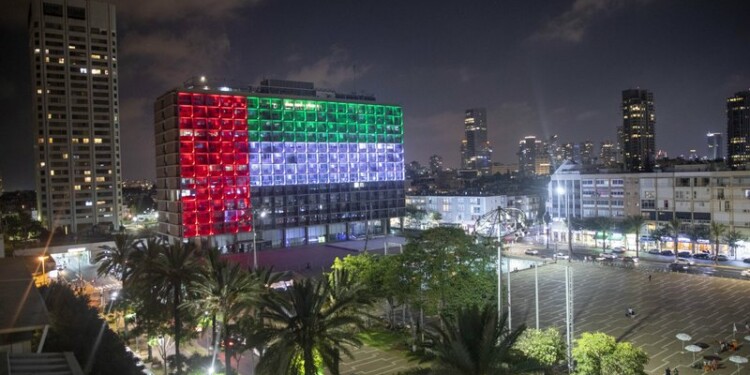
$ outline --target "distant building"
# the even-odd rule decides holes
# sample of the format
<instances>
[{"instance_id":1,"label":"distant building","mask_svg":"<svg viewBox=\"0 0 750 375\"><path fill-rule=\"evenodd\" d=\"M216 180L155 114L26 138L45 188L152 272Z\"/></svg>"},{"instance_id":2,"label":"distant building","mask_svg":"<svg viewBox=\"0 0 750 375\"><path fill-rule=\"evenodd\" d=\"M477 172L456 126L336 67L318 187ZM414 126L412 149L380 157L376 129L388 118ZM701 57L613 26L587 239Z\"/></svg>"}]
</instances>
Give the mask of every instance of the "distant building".
<instances>
[{"instance_id":1,"label":"distant building","mask_svg":"<svg viewBox=\"0 0 750 375\"><path fill-rule=\"evenodd\" d=\"M432 155L429 159L429 165L430 171L433 175L436 174L444 169L442 156L438 155Z\"/></svg>"},{"instance_id":2,"label":"distant building","mask_svg":"<svg viewBox=\"0 0 750 375\"><path fill-rule=\"evenodd\" d=\"M727 163L733 169L744 168L750 161L750 90L737 92L734 96L727 99Z\"/></svg>"},{"instance_id":3,"label":"distant building","mask_svg":"<svg viewBox=\"0 0 750 375\"><path fill-rule=\"evenodd\" d=\"M472 108L465 111L464 125L465 137L462 141L461 151L462 161L462 169L471 169L476 170L483 174L489 173L492 150L489 143L487 133L487 121L485 108Z\"/></svg>"},{"instance_id":4,"label":"distant building","mask_svg":"<svg viewBox=\"0 0 750 375\"><path fill-rule=\"evenodd\" d=\"M119 228L122 201L121 184L120 140L115 6L104 2L76 0L58 0L52 1L32 0L29 15L31 78L33 93L32 124L35 141L35 178L38 209L44 224L48 229L62 228L68 234L103 224Z\"/></svg>"},{"instance_id":5,"label":"distant building","mask_svg":"<svg viewBox=\"0 0 750 375\"><path fill-rule=\"evenodd\" d=\"M707 157L710 160L719 160L724 159L724 144L722 134L718 133L708 132L707 135L707 150L708 148Z\"/></svg>"},{"instance_id":6,"label":"distant building","mask_svg":"<svg viewBox=\"0 0 750 375\"><path fill-rule=\"evenodd\" d=\"M653 93L647 90L639 89L629 89L622 92L622 102L623 124L622 129L624 164L625 170L631 172L652 172L655 164L655 114Z\"/></svg>"},{"instance_id":7,"label":"distant building","mask_svg":"<svg viewBox=\"0 0 750 375\"><path fill-rule=\"evenodd\" d=\"M544 172L543 163L547 168L547 175L549 172L549 157L545 155L545 147L542 141L533 136L527 136L519 142L519 150L517 154L519 159L519 173L523 175L538 175L542 172Z\"/></svg>"},{"instance_id":8,"label":"distant building","mask_svg":"<svg viewBox=\"0 0 750 375\"><path fill-rule=\"evenodd\" d=\"M458 226L469 232L473 231L478 220L490 212L499 208L508 208L521 210L526 220L533 220L538 216L540 198L533 196L482 195L408 195L406 199L406 204L425 211L428 213L435 212L439 213L441 217L439 221L440 225Z\"/></svg>"},{"instance_id":9,"label":"distant building","mask_svg":"<svg viewBox=\"0 0 750 375\"><path fill-rule=\"evenodd\" d=\"M599 160L599 164L605 167L611 168L617 166L618 163L617 158L617 148L616 144L610 141L606 141L606 140L601 143L600 147Z\"/></svg>"},{"instance_id":10,"label":"distant building","mask_svg":"<svg viewBox=\"0 0 750 375\"><path fill-rule=\"evenodd\" d=\"M496 162L492 163L491 172L492 175L497 174L512 174L517 173L519 168L518 164L507 164Z\"/></svg>"}]
</instances>

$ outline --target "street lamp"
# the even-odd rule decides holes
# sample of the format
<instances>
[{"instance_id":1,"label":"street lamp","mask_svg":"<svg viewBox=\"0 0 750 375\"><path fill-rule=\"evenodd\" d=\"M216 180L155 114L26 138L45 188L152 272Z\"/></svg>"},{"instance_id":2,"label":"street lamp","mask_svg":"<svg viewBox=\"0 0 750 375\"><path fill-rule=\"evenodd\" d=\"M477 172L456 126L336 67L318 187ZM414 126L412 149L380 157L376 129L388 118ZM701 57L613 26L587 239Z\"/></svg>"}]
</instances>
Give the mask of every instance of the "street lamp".
<instances>
[{"instance_id":1,"label":"street lamp","mask_svg":"<svg viewBox=\"0 0 750 375\"><path fill-rule=\"evenodd\" d=\"M48 257L50 256L43 255L41 256L39 256L38 259L41 263L42 267L42 279L45 284L46 284L46 272L45 267L46 259L50 258Z\"/></svg>"},{"instance_id":2,"label":"street lamp","mask_svg":"<svg viewBox=\"0 0 750 375\"><path fill-rule=\"evenodd\" d=\"M569 210L568 197L565 188L562 186L558 185L557 189L558 197L559 195L558 202L558 208L564 194L565 198L565 205L566 223L568 234L567 234L569 253L569 261L572 261L572 229L570 221L570 214Z\"/></svg>"}]
</instances>

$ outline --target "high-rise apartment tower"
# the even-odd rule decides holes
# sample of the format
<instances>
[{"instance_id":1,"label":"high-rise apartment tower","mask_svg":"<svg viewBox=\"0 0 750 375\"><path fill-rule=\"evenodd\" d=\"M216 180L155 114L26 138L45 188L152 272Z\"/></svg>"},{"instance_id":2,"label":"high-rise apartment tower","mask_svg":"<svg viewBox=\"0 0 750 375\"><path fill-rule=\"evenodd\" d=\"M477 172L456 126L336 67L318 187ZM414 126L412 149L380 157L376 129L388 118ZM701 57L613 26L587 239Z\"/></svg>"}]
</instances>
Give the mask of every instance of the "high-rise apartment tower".
<instances>
[{"instance_id":1,"label":"high-rise apartment tower","mask_svg":"<svg viewBox=\"0 0 750 375\"><path fill-rule=\"evenodd\" d=\"M737 92L734 96L727 99L727 162L730 167L734 169L743 167L750 162L750 90Z\"/></svg>"},{"instance_id":2,"label":"high-rise apartment tower","mask_svg":"<svg viewBox=\"0 0 750 375\"><path fill-rule=\"evenodd\" d=\"M461 151L462 155L462 168L467 169L477 170L481 173L489 173L491 162L491 156L492 150L488 141L487 130L486 108L473 108L466 110L464 119L465 137L462 143Z\"/></svg>"},{"instance_id":3,"label":"high-rise apartment tower","mask_svg":"<svg viewBox=\"0 0 750 375\"><path fill-rule=\"evenodd\" d=\"M85 228L118 227L120 222L121 188L118 99L116 28L115 7L106 3L78 0L31 0L29 22L32 99L32 120L35 148L35 173L38 208L45 226L50 229L61 228L67 232L76 232Z\"/></svg>"},{"instance_id":4,"label":"high-rise apartment tower","mask_svg":"<svg viewBox=\"0 0 750 375\"><path fill-rule=\"evenodd\" d=\"M707 158L710 160L715 160L724 159L724 145L723 138L721 133L716 133L708 132L707 135L707 150L708 148Z\"/></svg>"},{"instance_id":5,"label":"high-rise apartment tower","mask_svg":"<svg viewBox=\"0 0 750 375\"><path fill-rule=\"evenodd\" d=\"M623 119L622 134L624 167L627 172L648 172L653 171L655 160L655 117L653 93L642 89L629 89L622 92L622 105Z\"/></svg>"}]
</instances>

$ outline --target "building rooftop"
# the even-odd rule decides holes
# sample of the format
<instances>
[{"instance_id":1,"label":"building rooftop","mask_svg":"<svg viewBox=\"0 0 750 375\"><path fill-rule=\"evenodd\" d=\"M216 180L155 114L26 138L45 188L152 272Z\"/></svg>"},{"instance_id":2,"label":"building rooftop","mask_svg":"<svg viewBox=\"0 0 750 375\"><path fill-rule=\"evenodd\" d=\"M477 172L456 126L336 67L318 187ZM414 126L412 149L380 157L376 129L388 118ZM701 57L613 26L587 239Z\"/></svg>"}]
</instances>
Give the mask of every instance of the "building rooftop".
<instances>
[{"instance_id":1,"label":"building rooftop","mask_svg":"<svg viewBox=\"0 0 750 375\"><path fill-rule=\"evenodd\" d=\"M376 101L375 96L371 94L359 93L340 93L330 89L315 88L314 84L310 82L284 80L276 79L265 79L257 86L241 83L234 79L228 78L198 76L200 77L192 77L183 82L183 88L191 90L196 90L217 91L230 93L247 92L263 94L290 95L304 97L364 101Z\"/></svg>"},{"instance_id":2,"label":"building rooftop","mask_svg":"<svg viewBox=\"0 0 750 375\"><path fill-rule=\"evenodd\" d=\"M18 257L14 258L0 258L0 307L0 344L4 335L14 334L34 331L42 328L50 323L47 310L44 302L34 283L31 270L34 263L39 264L35 257Z\"/></svg>"}]
</instances>

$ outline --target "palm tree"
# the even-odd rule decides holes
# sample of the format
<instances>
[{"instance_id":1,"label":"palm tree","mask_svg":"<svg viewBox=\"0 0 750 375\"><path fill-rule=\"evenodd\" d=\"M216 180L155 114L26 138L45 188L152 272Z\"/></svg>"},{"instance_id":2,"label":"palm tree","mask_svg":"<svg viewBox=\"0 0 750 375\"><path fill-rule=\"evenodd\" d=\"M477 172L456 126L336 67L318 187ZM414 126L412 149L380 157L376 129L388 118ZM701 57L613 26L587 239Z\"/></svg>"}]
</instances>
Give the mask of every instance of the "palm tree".
<instances>
[{"instance_id":1,"label":"palm tree","mask_svg":"<svg viewBox=\"0 0 750 375\"><path fill-rule=\"evenodd\" d=\"M748 237L734 229L730 229L724 237L724 240L732 251L734 255L735 260L737 260L737 248L740 242L747 240Z\"/></svg>"},{"instance_id":2,"label":"palm tree","mask_svg":"<svg viewBox=\"0 0 750 375\"><path fill-rule=\"evenodd\" d=\"M145 270L147 274L146 278L159 288L162 298L169 301L172 306L172 311L175 346L175 366L178 373L182 371L181 365L180 346L183 325L181 313L181 306L186 289L197 276L196 270L200 267L196 253L192 246L179 243L165 246L162 251L154 260L148 262L149 267Z\"/></svg>"},{"instance_id":3,"label":"palm tree","mask_svg":"<svg viewBox=\"0 0 750 375\"><path fill-rule=\"evenodd\" d=\"M134 252L136 243L133 238L126 234L122 233L117 233L114 238L114 248L106 247L99 253L95 257L95 261L100 264L97 270L98 276L110 275L115 276L123 285L130 275L132 271L132 261L131 256Z\"/></svg>"},{"instance_id":4,"label":"palm tree","mask_svg":"<svg viewBox=\"0 0 750 375\"><path fill-rule=\"evenodd\" d=\"M150 237L145 240L139 240L134 246L134 250L131 254L130 258L132 266L132 275L128 278L123 286L124 293L132 298L138 324L136 330L147 335L148 360L152 360L152 347L150 339L156 336L156 332L162 330L162 325L166 323L162 312L167 308L164 300L159 297L159 287L153 283L149 276L149 270L154 267L154 263L163 251L162 243L154 237Z\"/></svg>"},{"instance_id":5,"label":"palm tree","mask_svg":"<svg viewBox=\"0 0 750 375\"><path fill-rule=\"evenodd\" d=\"M498 317L497 308L491 304L483 307L471 306L460 310L455 317L441 315L445 330L437 324L430 325L435 332L430 335L436 345L429 351L434 355L431 374L483 375L493 375L516 374L532 370L540 370L539 366L534 366L521 354L513 349L518 338L526 329L524 324L510 332L506 326L507 314Z\"/></svg>"},{"instance_id":6,"label":"palm tree","mask_svg":"<svg viewBox=\"0 0 750 375\"><path fill-rule=\"evenodd\" d=\"M222 333L225 351L225 366L227 373L231 373L231 357L229 341L231 336L230 323L235 321L255 303L259 302L262 285L237 263L229 264L227 260L221 259L219 250L215 248L208 251L207 256L208 263L202 269L198 277L191 282L191 288L197 299L190 301L185 305L196 310L205 310L211 312L213 317L217 315L221 316L223 328Z\"/></svg>"},{"instance_id":7,"label":"palm tree","mask_svg":"<svg viewBox=\"0 0 750 375\"><path fill-rule=\"evenodd\" d=\"M352 355L348 348L352 346L359 347L361 343L354 331L363 327L362 316L353 312L359 310L357 298L350 293L343 293L333 299L328 280L303 279L284 291L280 292L280 299L274 303L268 303L261 315L266 320L265 329L266 340L268 347L264 355L260 360L256 369L259 374L274 374L301 373L305 375L316 375L321 368L325 367L334 375L339 375L339 364L342 352L351 359Z\"/></svg>"},{"instance_id":8,"label":"palm tree","mask_svg":"<svg viewBox=\"0 0 750 375\"><path fill-rule=\"evenodd\" d=\"M626 233L634 233L636 240L636 257L639 257L640 245L640 236L641 230L646 221L644 217L640 215L634 215L628 217L625 221L625 225L624 225Z\"/></svg>"},{"instance_id":9,"label":"palm tree","mask_svg":"<svg viewBox=\"0 0 750 375\"><path fill-rule=\"evenodd\" d=\"M712 221L709 228L711 236L714 241L714 260L717 265L718 263L718 256L720 241L721 236L727 231L727 225L723 224Z\"/></svg>"},{"instance_id":10,"label":"palm tree","mask_svg":"<svg viewBox=\"0 0 750 375\"><path fill-rule=\"evenodd\" d=\"M678 237L681 225L681 221L677 218L673 218L668 222L665 227L668 232L673 239L673 246L674 256L676 260L678 256Z\"/></svg>"}]
</instances>

